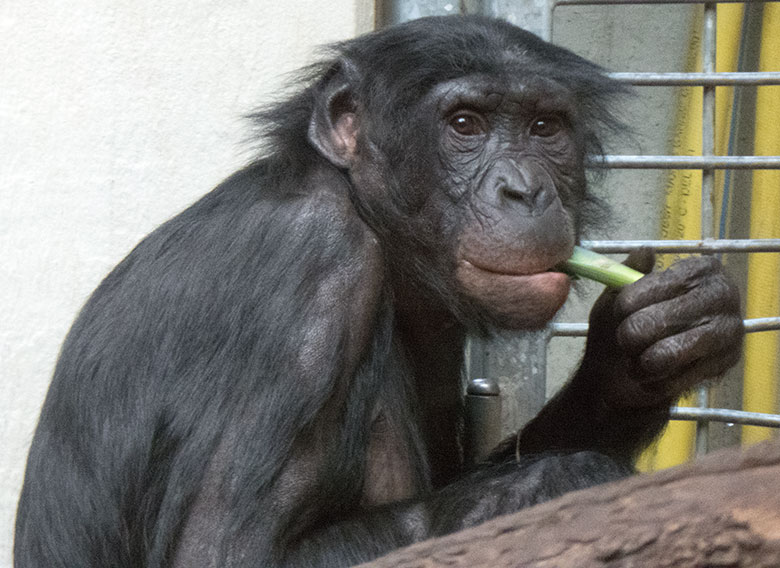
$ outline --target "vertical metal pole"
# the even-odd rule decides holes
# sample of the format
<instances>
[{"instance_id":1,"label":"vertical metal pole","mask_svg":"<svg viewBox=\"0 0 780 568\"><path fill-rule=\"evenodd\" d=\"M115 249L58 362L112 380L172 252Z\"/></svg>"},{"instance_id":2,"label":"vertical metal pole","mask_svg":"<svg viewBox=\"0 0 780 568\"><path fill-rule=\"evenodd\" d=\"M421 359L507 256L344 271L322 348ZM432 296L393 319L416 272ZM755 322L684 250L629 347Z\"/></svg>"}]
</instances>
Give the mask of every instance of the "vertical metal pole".
<instances>
[{"instance_id":1,"label":"vertical metal pole","mask_svg":"<svg viewBox=\"0 0 780 568\"><path fill-rule=\"evenodd\" d=\"M516 25L538 35L549 42L551 31L552 0L462 0L467 12L503 18Z\"/></svg>"},{"instance_id":2,"label":"vertical metal pole","mask_svg":"<svg viewBox=\"0 0 780 568\"><path fill-rule=\"evenodd\" d=\"M476 378L469 383L466 391L465 404L464 459L471 464L478 463L485 459L500 442L502 438L501 409L501 402L500 391L498 383L492 379Z\"/></svg>"},{"instance_id":3,"label":"vertical metal pole","mask_svg":"<svg viewBox=\"0 0 780 568\"><path fill-rule=\"evenodd\" d=\"M551 334L547 329L539 332L498 332L492 338L470 337L466 352L467 378L488 377L497 382L501 395L502 435L506 436L516 431L537 414L545 402L546 380L546 348Z\"/></svg>"},{"instance_id":4,"label":"vertical metal pole","mask_svg":"<svg viewBox=\"0 0 780 568\"><path fill-rule=\"evenodd\" d=\"M702 53L702 71L706 73L715 72L716 52L716 25L717 3L709 2L704 5L704 21ZM714 156L715 144L715 86L703 86L702 130L702 156ZM713 219L714 215L712 198L714 187L714 169L702 169L701 222L701 233L702 239L711 238L713 234ZM697 421L696 454L701 455L707 453L709 441L709 423L705 421ZM709 389L704 385L698 392L698 408L705 408L709 407Z\"/></svg>"},{"instance_id":5,"label":"vertical metal pole","mask_svg":"<svg viewBox=\"0 0 780 568\"><path fill-rule=\"evenodd\" d=\"M460 2L457 0L387 0L377 4L377 26L381 28L392 25L427 16L455 14L460 13Z\"/></svg>"}]
</instances>

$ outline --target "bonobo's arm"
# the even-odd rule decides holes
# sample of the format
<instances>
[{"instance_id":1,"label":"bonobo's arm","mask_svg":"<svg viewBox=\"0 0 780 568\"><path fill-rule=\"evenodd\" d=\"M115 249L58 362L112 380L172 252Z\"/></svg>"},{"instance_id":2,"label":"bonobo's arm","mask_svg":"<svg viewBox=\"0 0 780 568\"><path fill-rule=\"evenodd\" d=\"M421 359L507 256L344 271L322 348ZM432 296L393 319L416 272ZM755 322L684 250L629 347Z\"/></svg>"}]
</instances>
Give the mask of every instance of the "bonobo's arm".
<instances>
[{"instance_id":1,"label":"bonobo's arm","mask_svg":"<svg viewBox=\"0 0 780 568\"><path fill-rule=\"evenodd\" d=\"M726 277L719 262L710 256L684 259L665 271L651 273L621 290L607 289L594 305L590 317L590 329L581 366L569 383L519 435L517 451L521 454L552 449L592 449L629 461L659 433L668 418L668 409L679 396L703 381L717 377L739 360L744 332L738 290ZM644 272L652 268L654 258L650 251L637 251L625 263Z\"/></svg>"}]
</instances>

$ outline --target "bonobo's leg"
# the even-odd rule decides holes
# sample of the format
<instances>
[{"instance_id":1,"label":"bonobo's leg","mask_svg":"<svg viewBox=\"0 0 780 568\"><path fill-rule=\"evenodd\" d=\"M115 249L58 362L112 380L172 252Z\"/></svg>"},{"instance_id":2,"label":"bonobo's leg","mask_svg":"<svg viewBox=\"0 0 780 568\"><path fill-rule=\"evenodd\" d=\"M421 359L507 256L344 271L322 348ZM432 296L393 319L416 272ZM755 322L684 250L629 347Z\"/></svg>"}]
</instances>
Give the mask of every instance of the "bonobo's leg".
<instances>
[{"instance_id":1,"label":"bonobo's leg","mask_svg":"<svg viewBox=\"0 0 780 568\"><path fill-rule=\"evenodd\" d=\"M500 465L484 467L442 490L433 498L428 506L432 519L431 536L438 536L473 526L493 517L550 500L569 492L620 479L634 473L631 468L603 454L589 451L581 451L570 453L547 453L523 456L516 461L506 462ZM515 480L511 483L504 485L501 480L511 477Z\"/></svg>"},{"instance_id":2,"label":"bonobo's leg","mask_svg":"<svg viewBox=\"0 0 780 568\"><path fill-rule=\"evenodd\" d=\"M505 514L555 498L568 492L623 478L631 473L631 469L602 454L585 451L567 454L547 454L525 457L517 463L508 462L497 466L484 466L423 500L391 505L366 512L307 534L289 551L286 561L288 566L346 566L371 559L395 549L428 538L440 536L473 526L499 515Z\"/></svg>"}]
</instances>

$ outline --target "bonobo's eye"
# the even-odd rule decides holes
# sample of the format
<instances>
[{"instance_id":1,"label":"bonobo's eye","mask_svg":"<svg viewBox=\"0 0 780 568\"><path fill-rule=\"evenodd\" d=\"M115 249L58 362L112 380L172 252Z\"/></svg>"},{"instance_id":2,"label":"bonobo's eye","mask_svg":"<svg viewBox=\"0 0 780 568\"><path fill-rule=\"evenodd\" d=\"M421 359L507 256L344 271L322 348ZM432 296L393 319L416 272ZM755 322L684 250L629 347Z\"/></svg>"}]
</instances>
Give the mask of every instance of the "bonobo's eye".
<instances>
[{"instance_id":1,"label":"bonobo's eye","mask_svg":"<svg viewBox=\"0 0 780 568\"><path fill-rule=\"evenodd\" d=\"M474 112L468 111L460 111L452 116L449 123L452 129L459 134L463 136L474 136L484 134L487 129L483 117Z\"/></svg>"},{"instance_id":2,"label":"bonobo's eye","mask_svg":"<svg viewBox=\"0 0 780 568\"><path fill-rule=\"evenodd\" d=\"M564 127L564 123L561 117L553 115L537 117L531 124L530 133L532 136L545 137L550 137L560 132Z\"/></svg>"}]
</instances>

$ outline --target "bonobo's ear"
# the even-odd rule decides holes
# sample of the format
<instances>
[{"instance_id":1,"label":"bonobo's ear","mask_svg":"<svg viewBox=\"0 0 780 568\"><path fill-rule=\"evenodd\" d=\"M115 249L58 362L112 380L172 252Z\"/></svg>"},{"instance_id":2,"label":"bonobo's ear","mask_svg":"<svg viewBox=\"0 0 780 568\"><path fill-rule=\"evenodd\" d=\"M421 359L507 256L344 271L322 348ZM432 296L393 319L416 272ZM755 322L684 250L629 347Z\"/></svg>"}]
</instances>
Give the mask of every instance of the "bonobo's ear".
<instances>
[{"instance_id":1,"label":"bonobo's ear","mask_svg":"<svg viewBox=\"0 0 780 568\"><path fill-rule=\"evenodd\" d=\"M356 152L358 126L352 86L357 71L348 61L340 61L323 80L315 94L315 103L308 130L309 140L321 154L338 167L347 168L351 165Z\"/></svg>"}]
</instances>

